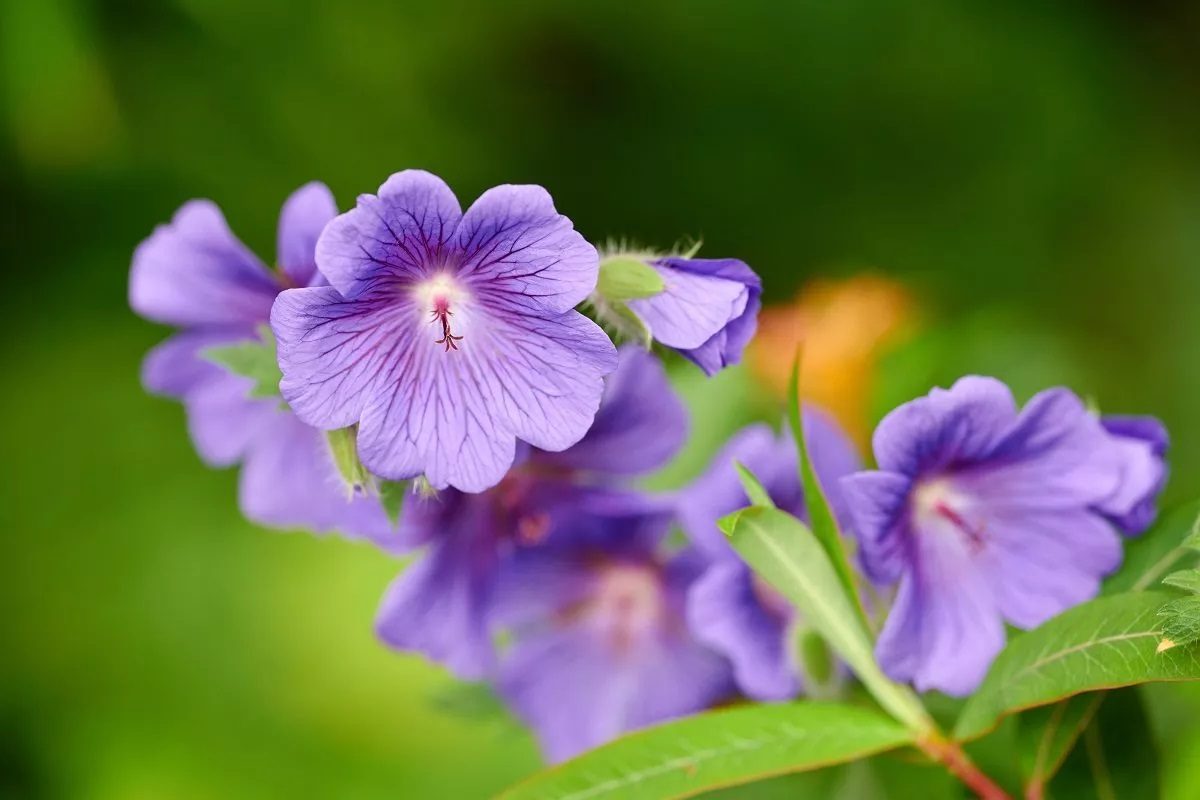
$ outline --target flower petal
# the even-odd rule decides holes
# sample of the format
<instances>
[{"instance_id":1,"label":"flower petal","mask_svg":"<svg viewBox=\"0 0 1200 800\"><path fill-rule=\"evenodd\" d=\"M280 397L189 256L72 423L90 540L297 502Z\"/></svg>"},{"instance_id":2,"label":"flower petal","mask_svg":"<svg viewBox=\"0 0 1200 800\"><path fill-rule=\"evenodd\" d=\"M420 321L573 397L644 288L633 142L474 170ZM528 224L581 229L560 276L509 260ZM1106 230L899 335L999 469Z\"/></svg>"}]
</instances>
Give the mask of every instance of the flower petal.
<instances>
[{"instance_id":1,"label":"flower petal","mask_svg":"<svg viewBox=\"0 0 1200 800\"><path fill-rule=\"evenodd\" d=\"M874 434L873 443L876 459L881 469L910 475L942 468L952 463L970 462L988 456L1003 436L1009 432L1017 415L1016 404L1008 388L996 379L969 375L957 381L949 390L935 389L928 396L908 402L889 413L880 423Z\"/></svg>"},{"instance_id":2,"label":"flower petal","mask_svg":"<svg viewBox=\"0 0 1200 800\"><path fill-rule=\"evenodd\" d=\"M618 367L607 379L598 412L590 429L580 441L559 453L539 454L539 461L567 468L617 475L644 474L664 465L682 446L687 436L688 424L687 411L672 388L660 361L636 346L626 346L620 349Z\"/></svg>"},{"instance_id":3,"label":"flower petal","mask_svg":"<svg viewBox=\"0 0 1200 800\"><path fill-rule=\"evenodd\" d=\"M669 261L661 261L650 264L663 278L665 287L662 293L653 297L628 301L629 307L649 329L654 339L669 347L686 350L700 347L746 311L751 295L750 288L743 282L680 268Z\"/></svg>"},{"instance_id":4,"label":"flower petal","mask_svg":"<svg viewBox=\"0 0 1200 800\"><path fill-rule=\"evenodd\" d=\"M253 340L257 335L248 328L241 331L206 330L190 331L176 334L153 348L143 360L141 374L142 384L149 393L180 399L197 386L226 374L225 370L216 364L205 359L201 354L204 349L243 340Z\"/></svg>"},{"instance_id":5,"label":"flower petal","mask_svg":"<svg viewBox=\"0 0 1200 800\"><path fill-rule=\"evenodd\" d=\"M840 482L841 492L852 519L851 529L859 544L859 557L865 571L873 582L880 584L891 583L899 578L910 556L909 545L910 530L907 520L907 503L912 484L908 476L892 472L866 471L843 477Z\"/></svg>"},{"instance_id":6,"label":"flower petal","mask_svg":"<svg viewBox=\"0 0 1200 800\"><path fill-rule=\"evenodd\" d=\"M570 220L556 211L551 197L542 187L530 185L501 185L488 190L476 200L463 216L457 234L457 245L463 255L457 274L483 293L505 295L509 301L543 314L566 312L585 300L595 287L598 277L598 253L574 228Z\"/></svg>"},{"instance_id":7,"label":"flower petal","mask_svg":"<svg viewBox=\"0 0 1200 800\"><path fill-rule=\"evenodd\" d=\"M992 661L1004 646L1005 632L988 583L973 564L966 546L959 537L917 537L917 561L901 580L897 597L876 645L876 654L882 668L895 680L912 682L919 691L936 689L953 696L965 696L978 687Z\"/></svg>"},{"instance_id":8,"label":"flower petal","mask_svg":"<svg viewBox=\"0 0 1200 800\"><path fill-rule=\"evenodd\" d=\"M294 286L302 287L311 285L317 276L315 254L317 241L326 224L337 215L337 205L331 192L325 184L318 182L310 182L292 193L284 203L279 219L277 237L277 265L288 277Z\"/></svg>"},{"instance_id":9,"label":"flower petal","mask_svg":"<svg viewBox=\"0 0 1200 800\"><path fill-rule=\"evenodd\" d=\"M247 451L261 427L275 412L277 400L249 398L254 381L219 370L217 375L190 390L182 399L187 412L189 433L198 452L207 465L215 467L228 466L240 460Z\"/></svg>"},{"instance_id":10,"label":"flower petal","mask_svg":"<svg viewBox=\"0 0 1200 800\"><path fill-rule=\"evenodd\" d=\"M272 310L271 323L277 342L279 363L284 376L280 384L281 394L303 422L325 430L347 427L357 422L364 408L369 387L375 382L378 373L387 368L386 357L402 354L409 337L403 333L409 327L403 317L407 309L400 305L374 304L345 301L333 286L286 290L280 294Z\"/></svg>"},{"instance_id":11,"label":"flower petal","mask_svg":"<svg viewBox=\"0 0 1200 800\"><path fill-rule=\"evenodd\" d=\"M376 634L388 645L399 650L420 652L449 669L462 680L476 680L487 677L494 667L495 653L487 628L487 611L494 586L497 552L483 520L465 520L463 526L431 544L427 552L402 572L388 588L376 619Z\"/></svg>"},{"instance_id":12,"label":"flower petal","mask_svg":"<svg viewBox=\"0 0 1200 800\"><path fill-rule=\"evenodd\" d=\"M135 251L130 274L129 301L134 311L148 319L182 327L205 326L251 326L266 320L280 286L261 261L233 235L216 205L206 200L194 200L182 205L169 224L159 226Z\"/></svg>"},{"instance_id":13,"label":"flower petal","mask_svg":"<svg viewBox=\"0 0 1200 800\"><path fill-rule=\"evenodd\" d=\"M957 470L954 480L960 488L986 501L989 507L1050 508L1069 508L1099 504L1116 492L1121 478L1121 465L1115 448L1095 417L1087 411L1076 395L1065 389L1053 389L1040 393L1030 400L1010 428L983 461L971 467Z\"/></svg>"},{"instance_id":14,"label":"flower petal","mask_svg":"<svg viewBox=\"0 0 1200 800\"><path fill-rule=\"evenodd\" d=\"M753 588L751 573L741 561L723 559L709 566L688 591L688 621L698 640L731 660L739 688L749 697L762 701L782 700L794 697L800 689L796 668L786 647L788 632L788 621L764 608Z\"/></svg>"},{"instance_id":15,"label":"flower petal","mask_svg":"<svg viewBox=\"0 0 1200 800\"><path fill-rule=\"evenodd\" d=\"M444 265L453 254L449 245L462 217L461 208L454 194L440 178L421 170L407 170L392 175L380 188L378 195L360 195L355 208L337 217L326 226L317 243L316 262L321 272L344 297L353 298L376 289L380 282L418 279Z\"/></svg>"},{"instance_id":16,"label":"flower petal","mask_svg":"<svg viewBox=\"0 0 1200 800\"><path fill-rule=\"evenodd\" d=\"M239 501L244 516L259 524L277 528L302 528L318 533L336 531L352 538L365 538L392 552L400 552L405 549L376 496L351 497L332 460L324 433L302 423L290 412L281 409L264 421L248 451L240 474Z\"/></svg>"},{"instance_id":17,"label":"flower petal","mask_svg":"<svg viewBox=\"0 0 1200 800\"><path fill-rule=\"evenodd\" d=\"M1099 590L1101 579L1119 567L1123 556L1121 539L1105 519L1087 510L1046 510L1033 513L994 512L987 515L987 543L979 557L980 573L990 584L998 606L1008 621L1021 628L1033 628L1058 614L1095 596Z\"/></svg>"}]
</instances>

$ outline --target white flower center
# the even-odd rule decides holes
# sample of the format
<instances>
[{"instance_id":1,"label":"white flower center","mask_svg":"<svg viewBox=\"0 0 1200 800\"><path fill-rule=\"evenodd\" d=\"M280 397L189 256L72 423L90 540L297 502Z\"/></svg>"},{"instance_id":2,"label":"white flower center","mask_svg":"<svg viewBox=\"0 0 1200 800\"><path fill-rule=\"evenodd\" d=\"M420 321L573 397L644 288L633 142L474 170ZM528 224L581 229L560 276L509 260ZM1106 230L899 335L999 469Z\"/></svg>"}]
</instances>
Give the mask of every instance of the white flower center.
<instances>
[{"instance_id":1,"label":"white flower center","mask_svg":"<svg viewBox=\"0 0 1200 800\"><path fill-rule=\"evenodd\" d=\"M919 481L913 492L913 525L920 531L941 531L962 536L972 548L978 548L984 545L984 525L972 515L972 499L956 488L949 478L937 477Z\"/></svg>"},{"instance_id":2,"label":"white flower center","mask_svg":"<svg viewBox=\"0 0 1200 800\"><path fill-rule=\"evenodd\" d=\"M434 344L443 345L445 352L459 349L458 342L463 341L462 328L463 318L453 319L456 311L461 312L465 301L469 296L466 290L448 273L442 272L416 285L413 292L419 309L428 314L428 318L442 338L434 338ZM459 335L455 334L452 330L459 330Z\"/></svg>"},{"instance_id":3,"label":"white flower center","mask_svg":"<svg viewBox=\"0 0 1200 800\"><path fill-rule=\"evenodd\" d=\"M636 565L610 565L602 568L595 593L588 610L589 619L611 643L618 650L630 648L657 629L661 624L666 611L662 582L659 574L653 567Z\"/></svg>"}]
</instances>

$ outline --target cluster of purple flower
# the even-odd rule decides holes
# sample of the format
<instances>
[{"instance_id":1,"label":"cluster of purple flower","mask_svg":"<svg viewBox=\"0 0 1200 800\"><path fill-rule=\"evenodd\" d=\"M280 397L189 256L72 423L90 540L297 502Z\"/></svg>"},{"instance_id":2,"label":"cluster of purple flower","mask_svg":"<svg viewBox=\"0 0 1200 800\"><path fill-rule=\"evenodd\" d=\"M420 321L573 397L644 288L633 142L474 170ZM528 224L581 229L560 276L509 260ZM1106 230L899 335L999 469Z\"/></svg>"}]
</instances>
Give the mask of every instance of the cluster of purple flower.
<instances>
[{"instance_id":1,"label":"cluster of purple flower","mask_svg":"<svg viewBox=\"0 0 1200 800\"><path fill-rule=\"evenodd\" d=\"M183 400L197 450L213 466L241 463L240 505L248 518L269 526L339 532L371 541L390 552L425 551L388 589L375 626L393 648L424 653L464 679L491 681L512 709L537 732L549 759L561 759L636 727L742 697L778 701L805 690L795 641L804 621L738 559L716 526L717 519L747 503L734 462L752 470L781 509L806 516L792 436L758 425L739 432L702 476L680 492L656 495L638 489L635 481L671 460L687 438L687 415L657 360L638 347L615 348L602 328L574 309L596 292L600 257L538 186L503 186L487 191L464 213L446 184L426 172L400 172L340 217L326 187L309 183L285 202L279 225L277 270L266 267L235 238L212 203L193 201L137 248L131 273L130 302L142 316L183 329L147 357L142 378L151 391ZM852 444L827 416L806 408L804 430L816 473L868 579L879 587L900 585L877 646L881 665L898 679L960 695L976 686L1005 639L1004 621L1027 628L1089 597L1122 557L1120 536L1146 528L1165 477L1165 431L1151 419L1099 418L1065 390L1045 391L1019 411L1007 389L994 379L970 378L892 411L875 432L876 471L865 471ZM662 286L624 303L651 336L712 373L737 360L754 331L762 285L741 261L646 257ZM437 493L411 497L394 523L371 490L349 493L323 432L353 427L360 463L379 481L423 480ZM254 340L268 320L277 342L281 397L250 397L253 382L207 359L209 347Z\"/></svg>"}]
</instances>

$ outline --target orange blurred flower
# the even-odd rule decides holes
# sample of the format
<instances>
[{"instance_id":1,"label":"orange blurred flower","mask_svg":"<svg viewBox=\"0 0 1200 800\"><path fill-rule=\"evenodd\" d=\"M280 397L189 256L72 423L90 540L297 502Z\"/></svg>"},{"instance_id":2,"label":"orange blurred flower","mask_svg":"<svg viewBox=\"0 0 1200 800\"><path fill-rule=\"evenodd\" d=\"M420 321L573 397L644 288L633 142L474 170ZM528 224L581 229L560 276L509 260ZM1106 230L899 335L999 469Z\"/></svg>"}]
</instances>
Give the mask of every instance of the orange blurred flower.
<instances>
[{"instance_id":1,"label":"orange blurred flower","mask_svg":"<svg viewBox=\"0 0 1200 800\"><path fill-rule=\"evenodd\" d=\"M869 439L868 406L877 359L888 348L903 340L915 327L915 303L910 293L899 283L877 275L864 274L843 280L817 280L804 287L791 304L765 308L760 315L757 335L749 347L747 361L753 376L782 398L786 393L792 362L798 346L802 347L801 389L803 396L833 413L851 435L864 447Z\"/></svg>"}]
</instances>

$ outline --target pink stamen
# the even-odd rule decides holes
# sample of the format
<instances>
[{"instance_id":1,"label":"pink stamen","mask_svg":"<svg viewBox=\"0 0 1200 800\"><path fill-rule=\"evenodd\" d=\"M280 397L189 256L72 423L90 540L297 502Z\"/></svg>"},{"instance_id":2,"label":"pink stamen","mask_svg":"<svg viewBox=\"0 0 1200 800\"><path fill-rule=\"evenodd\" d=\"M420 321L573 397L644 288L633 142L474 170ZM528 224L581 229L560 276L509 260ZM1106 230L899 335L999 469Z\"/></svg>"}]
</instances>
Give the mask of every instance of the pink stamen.
<instances>
[{"instance_id":1,"label":"pink stamen","mask_svg":"<svg viewBox=\"0 0 1200 800\"><path fill-rule=\"evenodd\" d=\"M435 344L445 344L445 352L459 349L454 342L463 340L463 336L456 336L451 333L449 317L454 314L449 310L447 299L439 297L434 300L434 307L431 312L432 317L441 324L443 335L441 339L435 340Z\"/></svg>"},{"instance_id":2,"label":"pink stamen","mask_svg":"<svg viewBox=\"0 0 1200 800\"><path fill-rule=\"evenodd\" d=\"M981 530L978 530L973 526L957 511L943 501L939 500L933 505L933 511L950 522L966 535L976 549L981 548L984 543Z\"/></svg>"}]
</instances>

